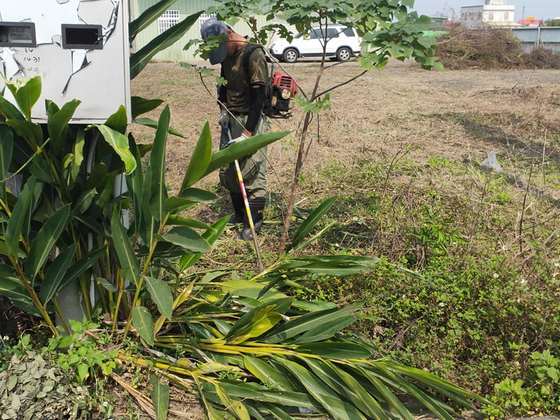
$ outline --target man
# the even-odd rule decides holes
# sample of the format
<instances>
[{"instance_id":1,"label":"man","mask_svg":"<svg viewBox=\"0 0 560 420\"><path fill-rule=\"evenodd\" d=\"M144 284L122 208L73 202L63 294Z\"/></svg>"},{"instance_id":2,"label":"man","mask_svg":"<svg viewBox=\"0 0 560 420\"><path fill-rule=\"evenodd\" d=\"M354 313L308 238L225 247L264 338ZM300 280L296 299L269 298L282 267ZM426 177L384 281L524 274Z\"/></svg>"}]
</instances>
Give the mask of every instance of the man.
<instances>
[{"instance_id":1,"label":"man","mask_svg":"<svg viewBox=\"0 0 560 420\"><path fill-rule=\"evenodd\" d=\"M215 19L209 19L201 26L201 35L204 41L212 41L220 43L209 55L210 64L221 64L221 75L226 84L218 86L218 98L221 111L220 122L222 129L220 148L225 148L234 140L259 134L267 130L268 124L263 114L266 98L266 90L269 77L268 67L263 49L249 44L245 37L237 33L229 25ZM267 176L266 147L239 161L241 167L250 207L256 231L259 232L262 226L266 198ZM220 171L220 183L229 190L235 215L233 219L234 224L243 222L241 238L245 240L253 239L246 215L244 203L234 165Z\"/></svg>"}]
</instances>

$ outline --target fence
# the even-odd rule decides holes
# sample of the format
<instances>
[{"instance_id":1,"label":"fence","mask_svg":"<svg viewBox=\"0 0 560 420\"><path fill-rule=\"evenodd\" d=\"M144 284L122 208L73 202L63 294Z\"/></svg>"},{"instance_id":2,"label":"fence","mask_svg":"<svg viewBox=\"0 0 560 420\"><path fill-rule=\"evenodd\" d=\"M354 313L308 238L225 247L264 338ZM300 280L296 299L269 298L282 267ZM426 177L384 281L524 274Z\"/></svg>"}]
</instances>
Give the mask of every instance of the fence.
<instances>
[{"instance_id":1,"label":"fence","mask_svg":"<svg viewBox=\"0 0 560 420\"><path fill-rule=\"evenodd\" d=\"M512 29L513 33L521 42L524 51L529 52L538 47L544 47L560 54L560 27L536 27L534 28L516 28Z\"/></svg>"}]
</instances>

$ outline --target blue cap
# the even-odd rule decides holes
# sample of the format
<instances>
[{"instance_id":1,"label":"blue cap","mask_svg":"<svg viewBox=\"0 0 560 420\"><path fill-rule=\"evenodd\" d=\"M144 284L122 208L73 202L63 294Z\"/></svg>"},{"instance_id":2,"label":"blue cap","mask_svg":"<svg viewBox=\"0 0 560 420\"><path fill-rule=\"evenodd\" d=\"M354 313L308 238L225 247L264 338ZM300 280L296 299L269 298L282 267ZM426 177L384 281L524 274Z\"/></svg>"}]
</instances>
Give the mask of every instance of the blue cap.
<instances>
[{"instance_id":1,"label":"blue cap","mask_svg":"<svg viewBox=\"0 0 560 420\"><path fill-rule=\"evenodd\" d=\"M211 19L206 20L201 27L201 36L204 41L207 41L209 38L227 35L228 32L231 28L225 23L214 18L209 18ZM226 41L224 41L209 54L209 60L211 64L215 64L222 63L227 56L227 48Z\"/></svg>"}]
</instances>

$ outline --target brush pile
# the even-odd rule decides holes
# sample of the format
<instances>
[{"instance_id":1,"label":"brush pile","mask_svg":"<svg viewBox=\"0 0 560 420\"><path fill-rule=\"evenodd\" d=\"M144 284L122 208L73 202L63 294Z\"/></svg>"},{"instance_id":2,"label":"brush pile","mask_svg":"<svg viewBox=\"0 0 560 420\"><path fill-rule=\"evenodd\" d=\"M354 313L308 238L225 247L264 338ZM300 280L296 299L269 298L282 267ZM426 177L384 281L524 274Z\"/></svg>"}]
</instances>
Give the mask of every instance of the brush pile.
<instances>
[{"instance_id":1,"label":"brush pile","mask_svg":"<svg viewBox=\"0 0 560 420\"><path fill-rule=\"evenodd\" d=\"M460 26L451 29L448 34L439 39L437 50L437 54L440 60L447 69L455 70L464 69L516 69L531 68L560 69L560 55L543 48L536 49L530 53L524 53L520 43L510 30L490 28L476 29L467 29Z\"/></svg>"}]
</instances>

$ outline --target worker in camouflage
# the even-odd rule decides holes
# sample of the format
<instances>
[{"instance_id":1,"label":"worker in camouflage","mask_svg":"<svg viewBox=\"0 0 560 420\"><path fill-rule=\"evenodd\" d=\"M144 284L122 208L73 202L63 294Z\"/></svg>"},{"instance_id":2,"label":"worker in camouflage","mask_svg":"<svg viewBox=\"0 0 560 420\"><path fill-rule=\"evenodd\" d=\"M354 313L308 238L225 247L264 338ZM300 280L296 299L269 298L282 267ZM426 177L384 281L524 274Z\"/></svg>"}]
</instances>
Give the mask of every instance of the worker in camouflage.
<instances>
[{"instance_id":1,"label":"worker in camouflage","mask_svg":"<svg viewBox=\"0 0 560 420\"><path fill-rule=\"evenodd\" d=\"M269 129L268 121L263 113L266 97L266 88L269 77L268 66L263 49L250 44L245 37L237 33L229 25L215 19L209 19L201 26L201 35L204 41L218 40L220 45L211 51L208 58L211 64L221 64L221 76L225 82L218 86L218 102L220 106L220 124L222 128L220 147L225 148L234 140L262 133ZM262 227L267 188L267 170L266 147L252 155L244 158L239 161L249 201L251 212L257 233ZM245 212L243 199L233 163L220 171L220 182L230 192L232 204L235 214L232 220L235 223L243 223L242 238L246 240L253 239Z\"/></svg>"}]
</instances>

